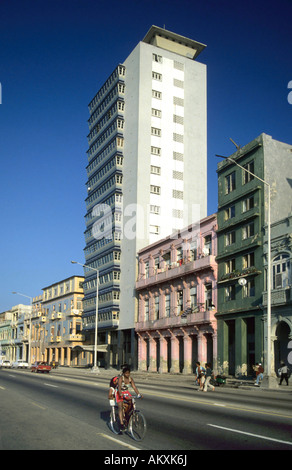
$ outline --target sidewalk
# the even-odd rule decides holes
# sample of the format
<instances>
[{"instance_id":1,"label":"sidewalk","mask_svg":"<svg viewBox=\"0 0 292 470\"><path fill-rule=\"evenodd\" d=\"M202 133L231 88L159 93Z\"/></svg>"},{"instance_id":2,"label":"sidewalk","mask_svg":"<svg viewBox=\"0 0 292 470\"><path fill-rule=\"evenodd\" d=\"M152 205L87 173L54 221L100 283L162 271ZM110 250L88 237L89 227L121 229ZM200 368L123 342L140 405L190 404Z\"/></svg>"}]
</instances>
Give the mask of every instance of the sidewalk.
<instances>
[{"instance_id":1,"label":"sidewalk","mask_svg":"<svg viewBox=\"0 0 292 470\"><path fill-rule=\"evenodd\" d=\"M154 372L133 371L132 374L136 382L143 382L151 384L157 383L162 384L176 385L181 386L181 385L194 387L195 381L194 374L177 374L169 373L161 374ZM99 373L94 372L89 368L68 367L60 366L52 372L54 373L60 373L92 377L101 377L109 380L120 373L120 370L112 368L107 369L99 368ZM226 385L217 388L225 388L244 389L248 390L255 389L260 389L261 387L254 386L255 379L243 378L240 379L232 377L227 377ZM290 378L289 387L283 382L276 391L292 391L292 378ZM267 390L272 390L266 388L261 388ZM277 379L277 383L279 384L279 379Z\"/></svg>"}]
</instances>

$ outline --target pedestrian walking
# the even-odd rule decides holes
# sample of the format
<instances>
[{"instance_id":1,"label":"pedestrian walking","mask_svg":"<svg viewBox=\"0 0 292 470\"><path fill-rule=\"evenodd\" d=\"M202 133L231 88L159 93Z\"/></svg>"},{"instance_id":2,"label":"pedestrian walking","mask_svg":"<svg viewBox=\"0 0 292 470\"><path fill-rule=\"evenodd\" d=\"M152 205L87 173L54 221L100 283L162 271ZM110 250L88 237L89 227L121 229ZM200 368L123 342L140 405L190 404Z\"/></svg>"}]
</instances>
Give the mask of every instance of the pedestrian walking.
<instances>
[{"instance_id":1,"label":"pedestrian walking","mask_svg":"<svg viewBox=\"0 0 292 470\"><path fill-rule=\"evenodd\" d=\"M213 376L213 372L211 368L211 364L210 363L206 363L205 365L206 369L205 381L204 388L204 392L207 392L208 387L209 387L213 390L211 391L215 391L215 387L214 386L210 384L210 380L211 380Z\"/></svg>"},{"instance_id":2,"label":"pedestrian walking","mask_svg":"<svg viewBox=\"0 0 292 470\"><path fill-rule=\"evenodd\" d=\"M197 390L203 391L203 388L205 380L205 370L200 364L200 362L196 362L196 377L199 387L199 389Z\"/></svg>"},{"instance_id":3,"label":"pedestrian walking","mask_svg":"<svg viewBox=\"0 0 292 470\"><path fill-rule=\"evenodd\" d=\"M279 370L278 369L278 373L280 377L280 381L279 385L282 385L283 380L287 381L286 382L287 387L288 386L289 372L288 368L282 360L281 362L281 366Z\"/></svg>"},{"instance_id":4,"label":"pedestrian walking","mask_svg":"<svg viewBox=\"0 0 292 470\"><path fill-rule=\"evenodd\" d=\"M264 370L261 363L257 363L255 368L256 374L256 381L254 385L257 386L259 386L259 382L263 379L263 374Z\"/></svg>"}]
</instances>

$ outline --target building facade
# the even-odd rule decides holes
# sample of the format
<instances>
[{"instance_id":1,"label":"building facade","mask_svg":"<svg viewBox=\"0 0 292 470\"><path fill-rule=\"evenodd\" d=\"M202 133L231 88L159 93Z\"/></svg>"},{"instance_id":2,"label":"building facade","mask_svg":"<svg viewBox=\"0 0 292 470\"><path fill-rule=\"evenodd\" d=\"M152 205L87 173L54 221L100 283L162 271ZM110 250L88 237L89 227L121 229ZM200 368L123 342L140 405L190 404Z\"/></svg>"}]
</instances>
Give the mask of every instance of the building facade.
<instances>
[{"instance_id":1,"label":"building facade","mask_svg":"<svg viewBox=\"0 0 292 470\"><path fill-rule=\"evenodd\" d=\"M10 354L10 359L13 363L18 360L23 360L29 363L29 357L30 349L29 351L30 333L30 318L32 309L31 305L19 304L11 308L11 331Z\"/></svg>"},{"instance_id":2,"label":"building facade","mask_svg":"<svg viewBox=\"0 0 292 470\"><path fill-rule=\"evenodd\" d=\"M210 362L215 369L217 368L217 330L215 317L217 300L216 286L217 280L217 266L215 259L217 252L217 238L216 233L217 223L215 214L201 220L199 228L190 227L180 233L176 240L169 236L139 251L139 272L136 287L139 297L139 309L137 322L135 328L138 336L139 370L157 371L161 373L171 372L188 374L194 371L196 361L203 363Z\"/></svg>"},{"instance_id":3,"label":"building facade","mask_svg":"<svg viewBox=\"0 0 292 470\"><path fill-rule=\"evenodd\" d=\"M271 229L271 254L272 268L271 315L272 364L275 373L279 370L281 360L288 364L292 365L292 360L287 360L292 349L292 211L288 216L272 224ZM265 283L265 290L263 294L263 307L266 312L267 304L267 292ZM264 250L265 256L267 252L267 240L265 236ZM265 338L267 337L266 326L266 317L264 318L265 332ZM265 257L264 269L267 273L266 255ZM267 344L265 344L265 351L267 348Z\"/></svg>"},{"instance_id":4,"label":"building facade","mask_svg":"<svg viewBox=\"0 0 292 470\"><path fill-rule=\"evenodd\" d=\"M104 359L113 366L126 362L136 355L137 346L134 328L137 301L134 289L137 272L137 252L143 247L158 240L196 220L206 216L207 187L206 150L206 66L200 63L196 59L205 46L195 41L153 26L124 62L116 68L89 104L90 116L89 120L87 180L88 195L86 199L85 264L99 270L98 326L99 344L109 344L108 352ZM83 323L84 332L93 345L94 339L96 300L96 272L89 269L85 271L85 293Z\"/></svg>"},{"instance_id":5,"label":"building facade","mask_svg":"<svg viewBox=\"0 0 292 470\"><path fill-rule=\"evenodd\" d=\"M218 175L218 308L216 316L218 323L218 362L223 371L232 375L251 374L254 363L265 361L265 357L263 292L265 288L264 253L264 243L268 217L267 186L252 175L257 176L271 185L271 222L284 218L291 212L291 186L288 178L292 176L291 146L277 141L264 133L231 156L231 158L248 171L242 169L228 159L219 163L217 171Z\"/></svg>"},{"instance_id":6,"label":"building facade","mask_svg":"<svg viewBox=\"0 0 292 470\"><path fill-rule=\"evenodd\" d=\"M84 276L73 276L44 288L42 298L36 298L33 300L32 327L31 351L32 362L45 360L50 363L55 362L61 365L70 366L85 365L93 362L91 355L82 349L84 337L82 333L82 312L83 288Z\"/></svg>"},{"instance_id":7,"label":"building facade","mask_svg":"<svg viewBox=\"0 0 292 470\"><path fill-rule=\"evenodd\" d=\"M11 360L11 346L12 332L11 321L12 313L9 311L0 314L0 361L5 360Z\"/></svg>"}]
</instances>

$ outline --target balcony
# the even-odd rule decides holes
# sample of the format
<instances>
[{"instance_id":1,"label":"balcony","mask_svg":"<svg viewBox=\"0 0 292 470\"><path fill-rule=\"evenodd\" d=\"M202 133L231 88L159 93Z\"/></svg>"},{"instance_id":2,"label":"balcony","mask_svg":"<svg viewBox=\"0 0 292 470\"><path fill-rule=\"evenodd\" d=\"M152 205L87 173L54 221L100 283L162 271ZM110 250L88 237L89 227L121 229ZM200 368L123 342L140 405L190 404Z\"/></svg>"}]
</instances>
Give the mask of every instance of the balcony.
<instances>
[{"instance_id":1,"label":"balcony","mask_svg":"<svg viewBox=\"0 0 292 470\"><path fill-rule=\"evenodd\" d=\"M288 303L291 303L292 299L292 287L288 287L288 288L275 289L271 291L271 305L273 306L284 305ZM267 305L267 291L263 292L263 304L266 308Z\"/></svg>"},{"instance_id":2,"label":"balcony","mask_svg":"<svg viewBox=\"0 0 292 470\"><path fill-rule=\"evenodd\" d=\"M81 316L83 312L83 310L79 309L70 309L69 313L67 314L70 316ZM96 291L96 288L95 289Z\"/></svg>"},{"instance_id":3,"label":"balcony","mask_svg":"<svg viewBox=\"0 0 292 470\"><path fill-rule=\"evenodd\" d=\"M62 319L62 312L53 312L51 315L51 320L58 320Z\"/></svg>"},{"instance_id":4,"label":"balcony","mask_svg":"<svg viewBox=\"0 0 292 470\"><path fill-rule=\"evenodd\" d=\"M209 255L196 260L179 265L176 263L171 267L167 268L162 271L162 269L157 269L157 272L145 279L144 278L140 279L136 282L136 288L137 290L149 287L151 285L163 282L167 282L179 277L190 274L191 273L208 269L213 271L216 267L215 256Z\"/></svg>"},{"instance_id":5,"label":"balcony","mask_svg":"<svg viewBox=\"0 0 292 470\"><path fill-rule=\"evenodd\" d=\"M137 322L135 325L135 331L148 330L152 330L169 328L178 327L189 325L207 324L211 324L215 319L214 315L215 311L211 310L205 310L189 314L184 318L181 315L168 317L160 318L156 320L150 320L142 322Z\"/></svg>"},{"instance_id":6,"label":"balcony","mask_svg":"<svg viewBox=\"0 0 292 470\"><path fill-rule=\"evenodd\" d=\"M66 341L81 342L79 341L83 342L85 340L85 336L81 334L77 334L79 333L75 334L70 334L65 336L64 338Z\"/></svg>"}]
</instances>

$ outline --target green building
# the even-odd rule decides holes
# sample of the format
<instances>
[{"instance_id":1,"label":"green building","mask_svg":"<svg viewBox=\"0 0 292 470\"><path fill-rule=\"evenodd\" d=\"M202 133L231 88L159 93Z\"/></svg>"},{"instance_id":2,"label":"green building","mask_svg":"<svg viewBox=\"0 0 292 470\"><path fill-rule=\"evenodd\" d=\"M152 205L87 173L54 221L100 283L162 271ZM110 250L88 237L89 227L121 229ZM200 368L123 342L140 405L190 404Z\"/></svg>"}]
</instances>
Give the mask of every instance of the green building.
<instances>
[{"instance_id":1,"label":"green building","mask_svg":"<svg viewBox=\"0 0 292 470\"><path fill-rule=\"evenodd\" d=\"M287 216L291 211L291 196L292 158L290 145L276 141L266 134L261 135L229 157L237 163L225 158L217 166L218 182L218 310L216 315L218 326L218 365L224 374L235 375L251 375L253 365L257 362L265 363L266 307L263 303L263 293L266 289L265 257L264 248L267 225L267 186L252 175L256 176L271 184L271 223ZM236 163L245 169L238 167Z\"/></svg>"}]
</instances>

